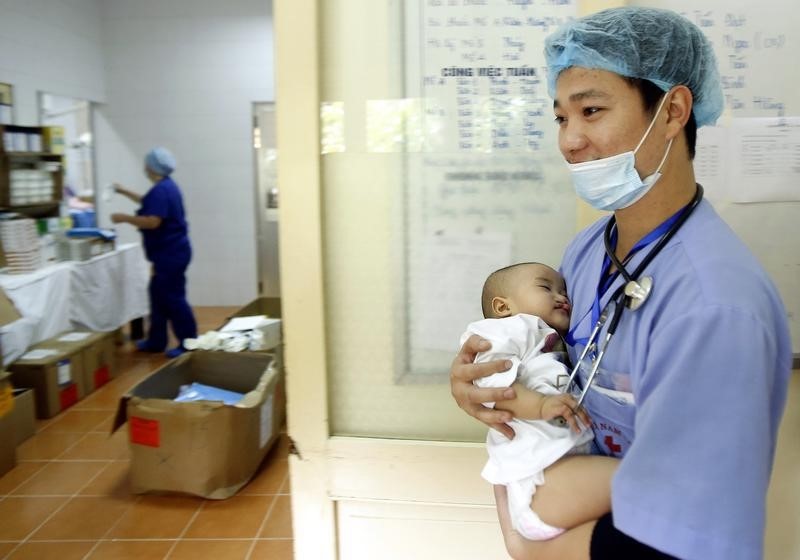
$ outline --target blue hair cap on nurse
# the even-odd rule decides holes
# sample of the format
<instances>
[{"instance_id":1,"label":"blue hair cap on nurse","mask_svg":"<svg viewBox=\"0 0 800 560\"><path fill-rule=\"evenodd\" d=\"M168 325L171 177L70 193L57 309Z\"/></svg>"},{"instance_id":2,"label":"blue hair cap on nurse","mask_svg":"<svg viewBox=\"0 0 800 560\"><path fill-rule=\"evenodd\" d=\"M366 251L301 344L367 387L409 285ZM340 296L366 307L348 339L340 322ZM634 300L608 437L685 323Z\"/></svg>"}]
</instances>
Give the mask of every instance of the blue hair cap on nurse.
<instances>
[{"instance_id":1,"label":"blue hair cap on nurse","mask_svg":"<svg viewBox=\"0 0 800 560\"><path fill-rule=\"evenodd\" d=\"M176 161L173 155L166 148L160 147L155 147L148 152L145 157L145 165L149 170L158 175L165 177L170 175L174 170L176 166Z\"/></svg>"},{"instance_id":2,"label":"blue hair cap on nurse","mask_svg":"<svg viewBox=\"0 0 800 560\"><path fill-rule=\"evenodd\" d=\"M548 37L545 43L545 55L548 71L548 91L555 98L555 85L561 71L574 66L608 71L627 77L651 81L665 92L676 85L686 85L693 95L693 112L698 127L715 123L722 112L724 103L718 68L711 44L698 27L682 16L669 10L637 7L624 7L604 10L567 23Z\"/></svg>"}]
</instances>

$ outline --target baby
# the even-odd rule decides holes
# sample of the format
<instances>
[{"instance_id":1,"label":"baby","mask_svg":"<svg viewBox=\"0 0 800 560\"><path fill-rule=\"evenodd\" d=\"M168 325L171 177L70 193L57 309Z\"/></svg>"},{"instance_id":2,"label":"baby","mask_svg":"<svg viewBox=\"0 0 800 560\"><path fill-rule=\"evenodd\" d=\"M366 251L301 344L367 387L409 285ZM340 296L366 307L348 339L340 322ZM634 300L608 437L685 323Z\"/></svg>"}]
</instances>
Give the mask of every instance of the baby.
<instances>
[{"instance_id":1,"label":"baby","mask_svg":"<svg viewBox=\"0 0 800 560\"><path fill-rule=\"evenodd\" d=\"M572 395L559 392L569 377L568 369L561 359L566 359L561 338L568 330L571 309L563 277L550 267L537 263L520 263L493 272L485 282L482 295L483 320L471 323L461 338L461 345L474 333L491 342L491 350L477 355L475 363L506 359L513 364L508 370L474 381L482 387L508 387L515 385L517 399L501 403L500 407L513 413L515 418L509 423L517 435L511 440L497 430L490 430L487 436L488 461L481 474L491 484L507 486L509 512L514 529L529 540L543 540L556 537L566 529L546 524L532 508L533 496L545 480L544 471L567 453L587 453L593 436L588 416ZM595 512L606 508L605 503L595 507L586 507L587 519L555 516L572 526L595 517ZM549 421L559 417L566 419L568 428ZM585 497L577 497L583 510ZM492 408L496 403L483 403Z\"/></svg>"}]
</instances>

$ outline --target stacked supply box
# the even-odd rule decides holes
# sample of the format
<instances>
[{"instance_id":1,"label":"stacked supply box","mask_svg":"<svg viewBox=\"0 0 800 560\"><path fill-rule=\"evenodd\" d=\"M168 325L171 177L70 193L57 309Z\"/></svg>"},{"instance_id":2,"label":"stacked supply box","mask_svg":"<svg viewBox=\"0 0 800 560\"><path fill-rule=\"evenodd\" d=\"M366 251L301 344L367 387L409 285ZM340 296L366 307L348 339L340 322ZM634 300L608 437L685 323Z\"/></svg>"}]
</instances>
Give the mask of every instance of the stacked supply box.
<instances>
[{"instance_id":1,"label":"stacked supply box","mask_svg":"<svg viewBox=\"0 0 800 560\"><path fill-rule=\"evenodd\" d=\"M116 371L114 341L114 332L69 331L61 334L53 339L54 343L60 348L81 354L82 369L80 374L87 395L103 386L116 376Z\"/></svg>"},{"instance_id":2,"label":"stacked supply box","mask_svg":"<svg viewBox=\"0 0 800 560\"><path fill-rule=\"evenodd\" d=\"M116 244L116 233L112 230L90 227L73 227L67 231L58 240L58 254L60 260L86 261L96 256L114 251Z\"/></svg>"},{"instance_id":3,"label":"stacked supply box","mask_svg":"<svg viewBox=\"0 0 800 560\"><path fill-rule=\"evenodd\" d=\"M121 399L112 432L128 421L131 455L130 477L132 490L137 493L157 492L175 492L217 499L230 497L249 481L280 432L281 421L285 413L285 402L278 388L282 386L282 377L269 354L208 352L198 351L185 354L169 362L135 387ZM236 404L225 404L221 401L175 402L183 387L196 383L242 394L242 400Z\"/></svg>"},{"instance_id":4,"label":"stacked supply box","mask_svg":"<svg viewBox=\"0 0 800 560\"><path fill-rule=\"evenodd\" d=\"M9 366L14 384L19 387L33 388L35 390L36 412L38 418L49 418L70 407L85 396L82 353L79 349L63 347L52 338L34 346L18 360Z\"/></svg>"},{"instance_id":5,"label":"stacked supply box","mask_svg":"<svg viewBox=\"0 0 800 560\"><path fill-rule=\"evenodd\" d=\"M36 223L33 219L27 219L0 220L0 235L8 273L25 273L34 271L42 266L42 258Z\"/></svg>"}]
</instances>

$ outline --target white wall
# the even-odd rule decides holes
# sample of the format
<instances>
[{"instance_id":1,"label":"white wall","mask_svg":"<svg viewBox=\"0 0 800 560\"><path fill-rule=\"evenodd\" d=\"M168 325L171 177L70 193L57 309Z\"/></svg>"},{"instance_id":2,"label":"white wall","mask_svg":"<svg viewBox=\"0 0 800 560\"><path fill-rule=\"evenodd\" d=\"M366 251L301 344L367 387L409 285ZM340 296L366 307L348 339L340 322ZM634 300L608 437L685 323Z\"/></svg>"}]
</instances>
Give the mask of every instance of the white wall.
<instances>
[{"instance_id":1,"label":"white wall","mask_svg":"<svg viewBox=\"0 0 800 560\"><path fill-rule=\"evenodd\" d=\"M239 305L255 297L257 290L254 196L254 169L251 135L253 102L274 100L271 0L230 0L225 2L192 0L103 0L101 6L107 101L95 114L96 152L99 187L116 180L142 193L149 186L142 170L142 156L152 145L165 145L175 154L178 164L174 177L183 190L195 256L188 272L189 300L192 305ZM133 210L133 204L118 197L98 208L101 225L109 225L109 212ZM136 239L139 234L129 227L118 228L122 241Z\"/></svg>"},{"instance_id":2,"label":"white wall","mask_svg":"<svg viewBox=\"0 0 800 560\"><path fill-rule=\"evenodd\" d=\"M253 101L274 101L272 0L0 0L0 81L13 84L16 124L38 125L37 91L100 102L95 113L95 152L98 188L116 180L142 192L149 187L142 171L142 155L153 145L165 145L175 153L179 165L174 177L183 188L195 258L189 270L189 301L194 305L239 305L255 297L257 290L254 166L251 137ZM99 224L109 226L109 212L134 210L131 202L115 199L98 205ZM117 228L122 242L140 239L137 231L127 225Z\"/></svg>"},{"instance_id":3,"label":"white wall","mask_svg":"<svg viewBox=\"0 0 800 560\"><path fill-rule=\"evenodd\" d=\"M0 0L0 82L13 84L15 124L35 126L39 124L37 93L42 92L97 101L105 101L105 89L100 8L101 0Z\"/></svg>"}]
</instances>

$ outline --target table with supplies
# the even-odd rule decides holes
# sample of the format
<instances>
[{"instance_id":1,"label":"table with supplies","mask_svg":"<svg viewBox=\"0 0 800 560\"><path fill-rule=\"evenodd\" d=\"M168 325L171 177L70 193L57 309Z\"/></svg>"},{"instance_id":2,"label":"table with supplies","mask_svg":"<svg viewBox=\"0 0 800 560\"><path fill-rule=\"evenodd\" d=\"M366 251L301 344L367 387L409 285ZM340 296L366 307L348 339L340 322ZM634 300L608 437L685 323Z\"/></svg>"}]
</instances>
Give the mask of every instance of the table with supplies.
<instances>
[{"instance_id":1,"label":"table with supplies","mask_svg":"<svg viewBox=\"0 0 800 560\"><path fill-rule=\"evenodd\" d=\"M24 353L29 346L67 330L77 328L95 331L112 331L131 321L149 315L149 302L147 289L149 268L140 243L122 244L115 250L84 261L59 262L27 274L0 274L0 286L21 317L0 327L0 340L4 365L11 363Z\"/></svg>"}]
</instances>

